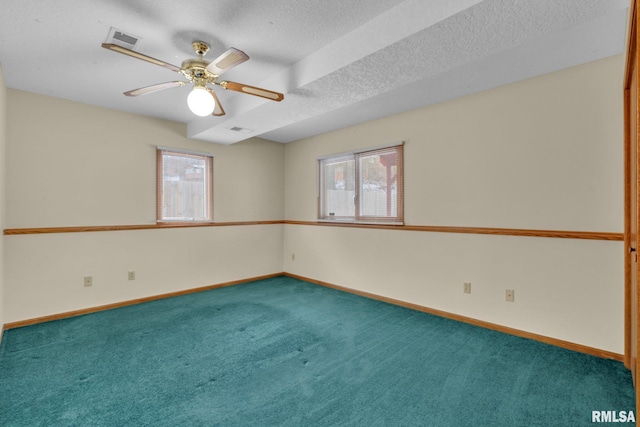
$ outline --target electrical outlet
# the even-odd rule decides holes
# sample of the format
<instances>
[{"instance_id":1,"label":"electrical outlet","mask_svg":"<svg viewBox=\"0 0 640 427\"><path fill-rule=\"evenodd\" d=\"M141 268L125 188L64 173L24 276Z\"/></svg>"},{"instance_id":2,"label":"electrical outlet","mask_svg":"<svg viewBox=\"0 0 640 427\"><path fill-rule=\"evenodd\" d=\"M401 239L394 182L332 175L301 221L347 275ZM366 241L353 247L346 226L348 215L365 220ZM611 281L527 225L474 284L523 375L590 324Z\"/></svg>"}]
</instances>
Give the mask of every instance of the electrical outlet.
<instances>
[{"instance_id":1,"label":"electrical outlet","mask_svg":"<svg viewBox=\"0 0 640 427\"><path fill-rule=\"evenodd\" d=\"M295 253L291 253L291 260L294 261L295 261Z\"/></svg>"},{"instance_id":2,"label":"electrical outlet","mask_svg":"<svg viewBox=\"0 0 640 427\"><path fill-rule=\"evenodd\" d=\"M89 287L92 286L92 276L85 276L84 279L84 285L85 287Z\"/></svg>"},{"instance_id":3,"label":"electrical outlet","mask_svg":"<svg viewBox=\"0 0 640 427\"><path fill-rule=\"evenodd\" d=\"M136 279L135 272L136 271L128 271L128 280L134 280Z\"/></svg>"},{"instance_id":4,"label":"electrical outlet","mask_svg":"<svg viewBox=\"0 0 640 427\"><path fill-rule=\"evenodd\" d=\"M506 290L505 297L506 301L510 302L514 302L514 290Z\"/></svg>"},{"instance_id":5,"label":"electrical outlet","mask_svg":"<svg viewBox=\"0 0 640 427\"><path fill-rule=\"evenodd\" d=\"M465 282L463 285L463 292L467 294L470 294L471 292L471 283L469 282Z\"/></svg>"}]
</instances>

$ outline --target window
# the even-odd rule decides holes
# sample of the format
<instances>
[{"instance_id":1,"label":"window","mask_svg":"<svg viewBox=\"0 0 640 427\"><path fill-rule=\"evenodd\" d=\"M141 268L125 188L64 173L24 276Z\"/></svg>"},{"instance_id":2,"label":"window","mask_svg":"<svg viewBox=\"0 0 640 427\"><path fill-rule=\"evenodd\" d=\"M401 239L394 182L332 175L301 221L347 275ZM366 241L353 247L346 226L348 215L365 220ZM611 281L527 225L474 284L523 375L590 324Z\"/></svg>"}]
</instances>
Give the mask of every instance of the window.
<instances>
[{"instance_id":1,"label":"window","mask_svg":"<svg viewBox=\"0 0 640 427\"><path fill-rule=\"evenodd\" d=\"M195 221L199 222L212 221L212 193L213 157L207 154L188 152L158 147L157 152L157 221Z\"/></svg>"},{"instance_id":2,"label":"window","mask_svg":"<svg viewBox=\"0 0 640 427\"><path fill-rule=\"evenodd\" d=\"M337 220L361 222L370 222L403 223L403 144L380 148L319 158L319 220Z\"/></svg>"}]
</instances>

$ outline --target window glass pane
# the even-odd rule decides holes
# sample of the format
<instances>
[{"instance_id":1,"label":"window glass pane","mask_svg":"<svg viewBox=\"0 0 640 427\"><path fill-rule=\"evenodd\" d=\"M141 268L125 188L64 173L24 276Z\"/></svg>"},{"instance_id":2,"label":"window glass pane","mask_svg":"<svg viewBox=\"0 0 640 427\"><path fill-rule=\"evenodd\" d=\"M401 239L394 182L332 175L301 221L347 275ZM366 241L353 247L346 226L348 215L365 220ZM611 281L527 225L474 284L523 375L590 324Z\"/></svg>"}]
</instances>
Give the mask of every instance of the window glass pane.
<instances>
[{"instance_id":1,"label":"window glass pane","mask_svg":"<svg viewBox=\"0 0 640 427\"><path fill-rule=\"evenodd\" d=\"M199 156L176 153L164 152L162 160L162 220L186 220L201 221L210 220L209 197L208 198L210 184L208 166L210 159L204 156Z\"/></svg>"},{"instance_id":2,"label":"window glass pane","mask_svg":"<svg viewBox=\"0 0 640 427\"><path fill-rule=\"evenodd\" d=\"M360 185L359 188L359 216L364 217L393 218L398 216L397 171L398 173L398 157L395 150L387 150L383 151L378 151L373 154L363 154L358 156L359 176Z\"/></svg>"},{"instance_id":3,"label":"window glass pane","mask_svg":"<svg viewBox=\"0 0 640 427\"><path fill-rule=\"evenodd\" d=\"M349 220L357 222L386 223L402 224L404 220L403 171L403 144L389 146L351 154L343 154L325 158L319 161L319 184L320 188L319 207L319 219Z\"/></svg>"},{"instance_id":4,"label":"window glass pane","mask_svg":"<svg viewBox=\"0 0 640 427\"><path fill-rule=\"evenodd\" d=\"M352 217L355 215L354 198L355 194L355 181L354 160L342 158L328 160L322 163L322 169L323 180L322 184L324 201L322 216L325 218Z\"/></svg>"}]
</instances>

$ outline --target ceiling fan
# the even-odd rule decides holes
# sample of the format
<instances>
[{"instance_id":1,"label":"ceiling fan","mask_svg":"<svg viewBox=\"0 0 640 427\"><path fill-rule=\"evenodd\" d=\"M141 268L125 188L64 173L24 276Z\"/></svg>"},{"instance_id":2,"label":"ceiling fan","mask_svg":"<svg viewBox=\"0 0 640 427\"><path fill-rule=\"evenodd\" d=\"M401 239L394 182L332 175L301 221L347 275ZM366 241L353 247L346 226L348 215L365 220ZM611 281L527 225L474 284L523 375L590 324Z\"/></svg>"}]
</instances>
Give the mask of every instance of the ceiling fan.
<instances>
[{"instance_id":1,"label":"ceiling fan","mask_svg":"<svg viewBox=\"0 0 640 427\"><path fill-rule=\"evenodd\" d=\"M229 81L219 81L219 78L223 73L249 59L248 55L238 49L230 48L211 62L202 59L211 48L203 41L193 41L192 46L199 58L185 60L179 67L112 43L103 43L101 47L158 65L183 75L188 81L172 81L139 88L124 92L125 96L137 96L151 93L175 87L181 87L191 83L195 86L188 96L187 103L191 111L195 114L202 117L210 115L221 116L225 113L214 90L207 85L218 85L225 89L248 94L279 102L284 99L284 94L256 87Z\"/></svg>"}]
</instances>

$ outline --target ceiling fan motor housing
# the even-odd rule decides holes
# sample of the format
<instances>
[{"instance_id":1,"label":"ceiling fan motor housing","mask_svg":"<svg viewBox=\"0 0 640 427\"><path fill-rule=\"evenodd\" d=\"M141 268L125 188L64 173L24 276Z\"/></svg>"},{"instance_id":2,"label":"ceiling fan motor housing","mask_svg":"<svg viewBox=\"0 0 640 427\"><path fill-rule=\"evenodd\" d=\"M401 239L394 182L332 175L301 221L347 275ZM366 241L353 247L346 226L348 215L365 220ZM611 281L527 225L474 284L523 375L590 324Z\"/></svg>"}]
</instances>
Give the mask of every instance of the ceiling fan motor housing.
<instances>
[{"instance_id":1,"label":"ceiling fan motor housing","mask_svg":"<svg viewBox=\"0 0 640 427\"><path fill-rule=\"evenodd\" d=\"M196 79L197 78L211 80L212 83L217 77L216 75L205 69L210 63L201 59L188 59L183 61L181 66L183 74L190 80Z\"/></svg>"}]
</instances>

